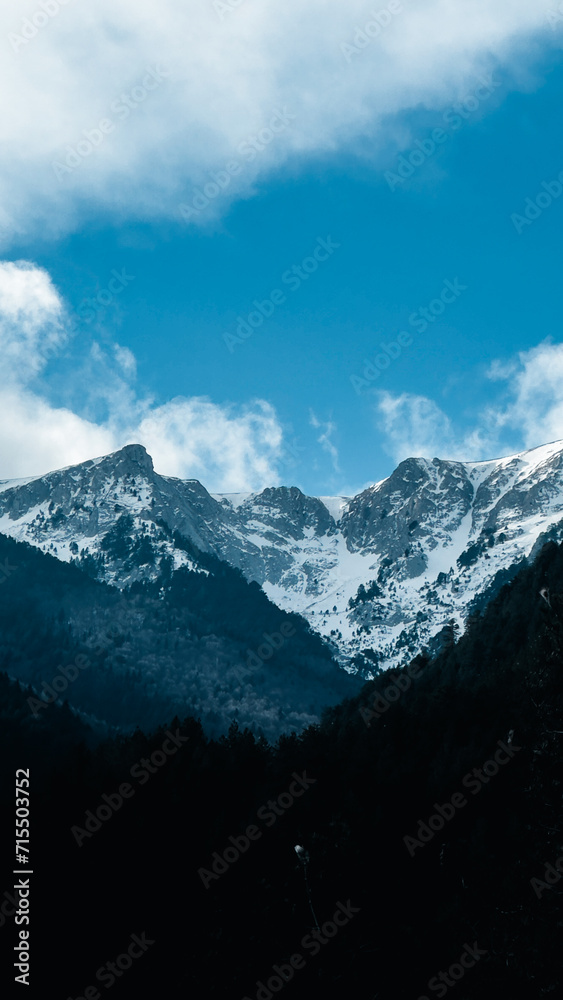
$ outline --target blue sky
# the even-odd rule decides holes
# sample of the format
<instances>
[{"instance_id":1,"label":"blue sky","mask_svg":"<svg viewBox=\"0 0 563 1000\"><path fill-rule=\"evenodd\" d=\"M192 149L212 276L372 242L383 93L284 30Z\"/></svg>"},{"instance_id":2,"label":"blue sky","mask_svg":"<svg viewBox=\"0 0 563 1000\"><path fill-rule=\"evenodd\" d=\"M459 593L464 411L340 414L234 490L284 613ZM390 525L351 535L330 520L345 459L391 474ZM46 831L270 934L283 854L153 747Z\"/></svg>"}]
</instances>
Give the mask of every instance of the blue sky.
<instances>
[{"instance_id":1,"label":"blue sky","mask_svg":"<svg viewBox=\"0 0 563 1000\"><path fill-rule=\"evenodd\" d=\"M460 51L448 61L441 46L431 73L438 5L427 0L427 37L407 33L408 10L393 12L379 35L347 59L340 46L369 21L372 6L356 5L348 33L334 27L334 50L349 75L340 87L320 68L316 86L335 86L330 105L317 101L314 79L294 77L289 53L267 98L247 93L234 144L227 113L220 129L201 98L191 122L197 152L177 131L178 69L163 25L155 90L125 113L122 102L96 101L95 111L73 112L95 139L104 112L117 127L66 171L60 167L85 130L65 125L55 153L41 137L21 141L22 179L11 163L3 195L13 210L5 219L0 306L9 369L5 405L10 432L0 442L1 478L39 473L139 440L152 452L158 471L200 479L212 490L247 490L282 481L316 495L350 493L389 474L400 459L412 454L471 460L490 458L563 437L563 353L560 305L563 196L557 194L563 159L560 124L563 69L559 15L547 6L531 24L523 4L521 25L496 5L494 40L467 39L463 16L450 25ZM25 44L47 63L54 45L73 75L83 26L78 20L59 38L69 6ZM141 33L131 53L130 79L143 88L146 41ZM256 328L245 339L235 333L252 312ZM223 86L250 84L238 66ZM239 136L258 136L265 127L253 157ZM370 109L368 95L375 79L383 97ZM38 355L31 372L20 364L24 351ZM300 44L314 43L311 24L303 24ZM18 74L28 53L22 42L14 58ZM103 64L94 62L91 90L102 77ZM130 7L130 30L137 29L138 7ZM24 281L14 303L15 275ZM205 189L210 197L194 204L194 196Z\"/></svg>"}]
</instances>

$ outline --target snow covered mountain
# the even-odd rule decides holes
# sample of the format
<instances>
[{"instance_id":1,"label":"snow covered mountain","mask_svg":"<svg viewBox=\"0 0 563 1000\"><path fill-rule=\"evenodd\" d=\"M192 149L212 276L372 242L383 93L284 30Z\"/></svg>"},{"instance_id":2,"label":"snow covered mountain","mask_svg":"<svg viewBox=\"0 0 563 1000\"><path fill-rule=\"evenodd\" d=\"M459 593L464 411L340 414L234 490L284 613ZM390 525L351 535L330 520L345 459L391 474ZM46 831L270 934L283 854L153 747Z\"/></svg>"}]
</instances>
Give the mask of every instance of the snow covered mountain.
<instances>
[{"instance_id":1,"label":"snow covered mountain","mask_svg":"<svg viewBox=\"0 0 563 1000\"><path fill-rule=\"evenodd\" d=\"M392 475L352 498L307 497L296 487L270 487L257 494L211 495L199 482L158 475L142 445L129 445L114 454L36 478L0 482L0 532L30 543L66 561L73 561L110 583L124 586L141 577L155 578L184 564L194 571L208 572L198 564L197 551L210 552L241 570L248 580L257 581L280 608L301 613L333 646L338 660L350 669L407 662L423 646L431 644L452 619L462 628L465 618L538 547L540 536L563 538L563 441L498 460L470 463L413 458L403 461ZM196 548L189 553L176 544L174 531L189 539Z\"/></svg>"}]
</instances>

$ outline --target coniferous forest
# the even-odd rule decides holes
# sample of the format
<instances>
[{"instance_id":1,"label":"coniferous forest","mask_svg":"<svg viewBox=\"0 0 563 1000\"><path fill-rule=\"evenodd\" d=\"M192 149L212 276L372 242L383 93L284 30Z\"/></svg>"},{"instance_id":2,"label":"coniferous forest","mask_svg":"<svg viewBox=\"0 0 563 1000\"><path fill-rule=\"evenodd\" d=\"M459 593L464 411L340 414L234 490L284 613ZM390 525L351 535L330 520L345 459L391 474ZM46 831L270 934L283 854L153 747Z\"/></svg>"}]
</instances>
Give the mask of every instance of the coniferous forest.
<instances>
[{"instance_id":1,"label":"coniferous forest","mask_svg":"<svg viewBox=\"0 0 563 1000\"><path fill-rule=\"evenodd\" d=\"M40 576L27 577L27 620L18 618L17 572L1 593L5 641L0 684L3 802L11 800L16 767L30 769L33 870L31 904L42 995L93 998L114 987L124 997L143 995L247 998L337 996L382 1000L453 995L464 998L557 997L563 985L561 962L563 838L561 820L563 745L563 548L552 541L470 623L461 639L452 631L435 658L422 653L409 668L384 673L323 711L320 722L271 740L233 720L226 735L211 735L197 715L161 717L159 725L115 729L59 700L34 714L28 704L38 689L9 678L34 655L43 669L68 652L68 593L50 587L51 621L45 626L45 591ZM0 933L7 948L15 944L10 871L6 867ZM73 608L90 605L97 584L83 576L82 598L72 580ZM115 697L128 706L128 681L120 694L119 673L114 671ZM302 657L315 658L314 642L304 634ZM129 599L151 601L149 593ZM41 619L43 636L33 628Z\"/></svg>"}]
</instances>

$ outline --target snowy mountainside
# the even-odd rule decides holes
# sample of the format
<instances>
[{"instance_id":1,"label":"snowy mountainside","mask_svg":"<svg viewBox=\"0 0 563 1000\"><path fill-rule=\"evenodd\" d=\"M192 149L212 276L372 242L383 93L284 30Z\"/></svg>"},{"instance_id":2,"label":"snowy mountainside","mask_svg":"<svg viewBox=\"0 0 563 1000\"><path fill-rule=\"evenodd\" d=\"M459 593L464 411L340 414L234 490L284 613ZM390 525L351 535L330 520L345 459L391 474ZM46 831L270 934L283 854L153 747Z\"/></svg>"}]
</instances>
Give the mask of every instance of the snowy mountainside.
<instances>
[{"instance_id":1,"label":"snowy mountainside","mask_svg":"<svg viewBox=\"0 0 563 1000\"><path fill-rule=\"evenodd\" d=\"M388 478L353 497L307 497L296 487L271 487L254 494L211 495L199 481L160 476L142 445L129 445L113 454L35 478L0 483L0 532L30 543L66 561L74 561L107 582L123 587L142 577L155 579L184 565L195 571L208 572L198 564L197 551L210 552L241 570L248 580L257 581L280 608L301 613L332 645L343 666L388 666L407 661L422 647L431 643L452 619L461 627L473 604L533 551L539 537L563 520L563 441L501 459L475 463L407 458ZM195 545L193 556L175 544L175 530Z\"/></svg>"}]
</instances>

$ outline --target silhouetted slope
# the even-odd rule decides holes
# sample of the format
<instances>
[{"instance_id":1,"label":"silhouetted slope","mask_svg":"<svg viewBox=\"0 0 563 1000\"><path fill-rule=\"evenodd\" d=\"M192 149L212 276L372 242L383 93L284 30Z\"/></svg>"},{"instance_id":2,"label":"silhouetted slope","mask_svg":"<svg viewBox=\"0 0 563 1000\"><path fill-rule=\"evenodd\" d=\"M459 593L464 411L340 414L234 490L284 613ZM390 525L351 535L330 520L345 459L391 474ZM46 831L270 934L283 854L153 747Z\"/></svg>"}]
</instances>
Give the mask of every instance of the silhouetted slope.
<instances>
[{"instance_id":1,"label":"silhouetted slope","mask_svg":"<svg viewBox=\"0 0 563 1000\"><path fill-rule=\"evenodd\" d=\"M361 713L378 693L388 695L393 674L379 677L354 698L326 712L321 724L280 740L275 749L233 726L228 737L211 742L193 720L176 721L147 737L140 732L58 761L56 783L35 782L35 817L41 892L36 895L36 931L44 958L42 985L74 997L94 982L97 968L124 950L131 933L144 932L156 942L118 984L122 996L173 995L256 997L258 980L265 982L296 953L306 956L306 964L283 989L295 997L346 995L384 1000L440 995L432 978L458 962L467 945L484 953L457 985L463 999L556 996L563 985L559 945L563 919L560 884L546 885L545 869L563 855L560 830L563 751L563 549L552 543L506 587L457 644L444 649L434 662L418 660L418 678L368 727ZM293 847L302 843L311 856L307 882L320 924L332 919L339 902L359 910L315 956L301 943L314 927L303 869ZM125 782L131 782L135 794L78 845L70 827L85 826L87 810L94 811ZM164 745L167 729L189 737L142 785L131 769ZM253 824L261 834L216 880L200 874ZM4 768L26 757L25 734L16 732L3 760ZM455 814L429 837L419 825L440 814ZM298 775L307 783L302 795L285 797ZM487 776L482 766L501 751L496 773ZM64 973L56 956L61 938L66 943ZM447 808L455 793L463 795L465 805ZM281 815L268 823L272 799Z\"/></svg>"}]
</instances>

